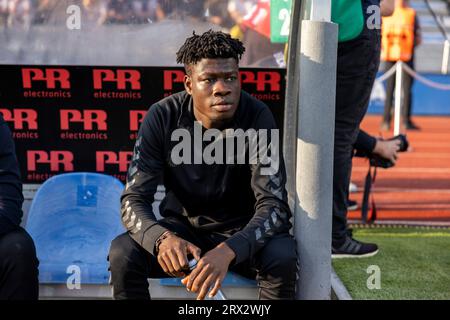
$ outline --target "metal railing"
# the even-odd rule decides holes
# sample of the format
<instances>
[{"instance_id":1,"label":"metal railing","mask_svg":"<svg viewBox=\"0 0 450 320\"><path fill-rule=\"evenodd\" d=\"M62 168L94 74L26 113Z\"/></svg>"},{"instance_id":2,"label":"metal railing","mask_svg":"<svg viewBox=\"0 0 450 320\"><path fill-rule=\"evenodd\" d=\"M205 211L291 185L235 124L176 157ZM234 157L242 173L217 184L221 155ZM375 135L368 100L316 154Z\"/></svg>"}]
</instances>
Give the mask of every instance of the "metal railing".
<instances>
[{"instance_id":1,"label":"metal railing","mask_svg":"<svg viewBox=\"0 0 450 320\"><path fill-rule=\"evenodd\" d=\"M441 73L444 74L448 74L448 69L450 53L450 40L445 28L441 21L439 20L437 15L430 5L429 0L424 0L425 3L429 11L435 22L438 29L441 33L445 39L444 44L442 63L441 69Z\"/></svg>"},{"instance_id":2,"label":"metal railing","mask_svg":"<svg viewBox=\"0 0 450 320\"><path fill-rule=\"evenodd\" d=\"M381 76L376 79L377 82L381 82L385 81L391 77L395 74L396 78L395 83L394 121L394 136L400 134L401 130L401 122L403 103L402 99L403 93L403 83L404 71L416 80L431 88L435 89L440 90L450 91L450 84L445 84L432 81L421 75L415 71L405 63L401 61L399 61L394 65Z\"/></svg>"}]
</instances>

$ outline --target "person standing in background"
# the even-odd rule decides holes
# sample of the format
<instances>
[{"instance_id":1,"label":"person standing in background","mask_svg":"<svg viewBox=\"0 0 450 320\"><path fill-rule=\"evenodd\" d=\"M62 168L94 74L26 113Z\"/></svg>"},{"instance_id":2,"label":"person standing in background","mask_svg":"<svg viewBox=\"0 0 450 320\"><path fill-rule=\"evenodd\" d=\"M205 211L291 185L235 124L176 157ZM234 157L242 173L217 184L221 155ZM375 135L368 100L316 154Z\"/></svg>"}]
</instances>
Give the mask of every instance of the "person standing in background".
<instances>
[{"instance_id":1,"label":"person standing in background","mask_svg":"<svg viewBox=\"0 0 450 320\"><path fill-rule=\"evenodd\" d=\"M368 26L370 6L381 6L381 14L390 14L391 0L373 0L333 0L332 5L332 21L339 25L337 65L336 95L335 132L334 151L333 188L332 252L332 258L367 257L377 254L378 246L374 243L364 243L354 239L347 225L347 211L349 187L352 164L353 149L359 133L359 126L367 110L374 81L379 67L381 43L381 36L379 28Z\"/></svg>"},{"instance_id":2,"label":"person standing in background","mask_svg":"<svg viewBox=\"0 0 450 320\"><path fill-rule=\"evenodd\" d=\"M395 6L395 10L392 16L387 17L383 17L382 28L382 53L381 58L385 63L385 70L387 71L399 61L403 61L412 69L414 69L414 55L415 47L421 43L421 35L419 23L416 14L415 10L409 7L409 0L396 0ZM415 130L420 128L412 122L411 117L412 96L411 91L413 79L408 73L403 72L403 81L402 85L403 93L403 99L402 120L404 129ZM389 130L390 126L393 109L393 99L395 84L395 76L391 76L387 81L383 120L381 126L381 130Z\"/></svg>"}]
</instances>

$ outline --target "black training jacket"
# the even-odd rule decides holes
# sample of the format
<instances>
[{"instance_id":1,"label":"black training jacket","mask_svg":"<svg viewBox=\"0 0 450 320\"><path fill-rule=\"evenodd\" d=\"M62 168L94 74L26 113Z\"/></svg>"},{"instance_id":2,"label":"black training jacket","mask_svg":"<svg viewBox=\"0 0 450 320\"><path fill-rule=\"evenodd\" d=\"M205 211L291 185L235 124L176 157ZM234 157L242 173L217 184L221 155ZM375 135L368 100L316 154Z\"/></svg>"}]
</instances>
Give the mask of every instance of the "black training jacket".
<instances>
[{"instance_id":1,"label":"black training jacket","mask_svg":"<svg viewBox=\"0 0 450 320\"><path fill-rule=\"evenodd\" d=\"M0 235L1 235L17 228L20 224L22 216L22 205L23 201L22 188L22 184L20 178L20 174L15 152L14 143L10 131L1 114L0 115Z\"/></svg>"},{"instance_id":2,"label":"black training jacket","mask_svg":"<svg viewBox=\"0 0 450 320\"><path fill-rule=\"evenodd\" d=\"M194 137L194 125L193 104L191 96L184 91L168 97L151 106L141 125L127 176L127 183L121 199L122 220L132 238L149 252L155 255L155 241L167 230L157 223L152 207L157 186L162 181L166 189L168 207L173 206L173 200L177 198L181 210L162 210L162 216L183 215L195 229L218 233L227 236L226 243L236 253L235 264L246 260L264 246L268 239L280 233L288 233L291 226L289 221L291 213L287 204L287 194L285 188L286 174L280 150L278 148L279 165L272 175L262 174L262 169L269 166L264 164L247 161L243 164L236 159L237 152L232 152L235 164L205 164L174 163L171 153L173 148L180 144L181 139L170 140L175 129L183 129ZM267 106L242 90L238 107L230 125L220 133L241 129L245 133L249 129L277 129L271 112ZM220 140L213 140L213 142L204 142L202 148ZM248 155L250 143L246 143L244 151ZM274 145L267 134L269 147ZM276 148L270 150L275 154ZM190 145L194 145L193 138ZM205 129L200 126L200 131Z\"/></svg>"}]
</instances>

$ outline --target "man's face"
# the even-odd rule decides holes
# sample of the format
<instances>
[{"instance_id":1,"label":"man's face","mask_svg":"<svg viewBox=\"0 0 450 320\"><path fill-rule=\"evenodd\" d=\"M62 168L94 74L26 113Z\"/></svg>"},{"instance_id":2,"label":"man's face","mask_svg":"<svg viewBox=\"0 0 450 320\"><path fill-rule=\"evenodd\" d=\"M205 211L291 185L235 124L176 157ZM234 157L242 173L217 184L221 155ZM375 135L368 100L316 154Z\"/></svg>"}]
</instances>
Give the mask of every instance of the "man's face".
<instances>
[{"instance_id":1,"label":"man's face","mask_svg":"<svg viewBox=\"0 0 450 320\"><path fill-rule=\"evenodd\" d=\"M186 75L184 80L186 91L193 97L194 113L197 120L201 121L204 127L209 128L219 128L230 119L232 118L238 106L239 102L241 88L239 78L239 74L237 61L232 57L227 59L203 59L194 65L190 65L190 74Z\"/></svg>"}]
</instances>

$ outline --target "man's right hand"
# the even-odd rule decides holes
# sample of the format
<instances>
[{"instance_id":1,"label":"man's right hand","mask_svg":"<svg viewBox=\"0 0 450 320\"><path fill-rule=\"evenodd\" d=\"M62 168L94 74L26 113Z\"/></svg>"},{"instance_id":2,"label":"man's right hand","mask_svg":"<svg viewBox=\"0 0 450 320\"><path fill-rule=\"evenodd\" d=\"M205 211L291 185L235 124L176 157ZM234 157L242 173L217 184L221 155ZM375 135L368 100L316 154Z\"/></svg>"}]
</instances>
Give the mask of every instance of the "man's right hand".
<instances>
[{"instance_id":1,"label":"man's right hand","mask_svg":"<svg viewBox=\"0 0 450 320\"><path fill-rule=\"evenodd\" d=\"M376 144L374 148L373 153L378 155L383 158L388 160L395 164L397 159L397 154L400 148L401 142L399 139L389 140L385 140L377 139Z\"/></svg>"},{"instance_id":2,"label":"man's right hand","mask_svg":"<svg viewBox=\"0 0 450 320\"><path fill-rule=\"evenodd\" d=\"M188 267L188 261L187 256L190 252L198 262L200 259L201 249L189 242L177 236L170 232L160 244L158 250L158 254L157 259L164 272L171 276L176 277L180 277L185 276L184 272Z\"/></svg>"}]
</instances>

